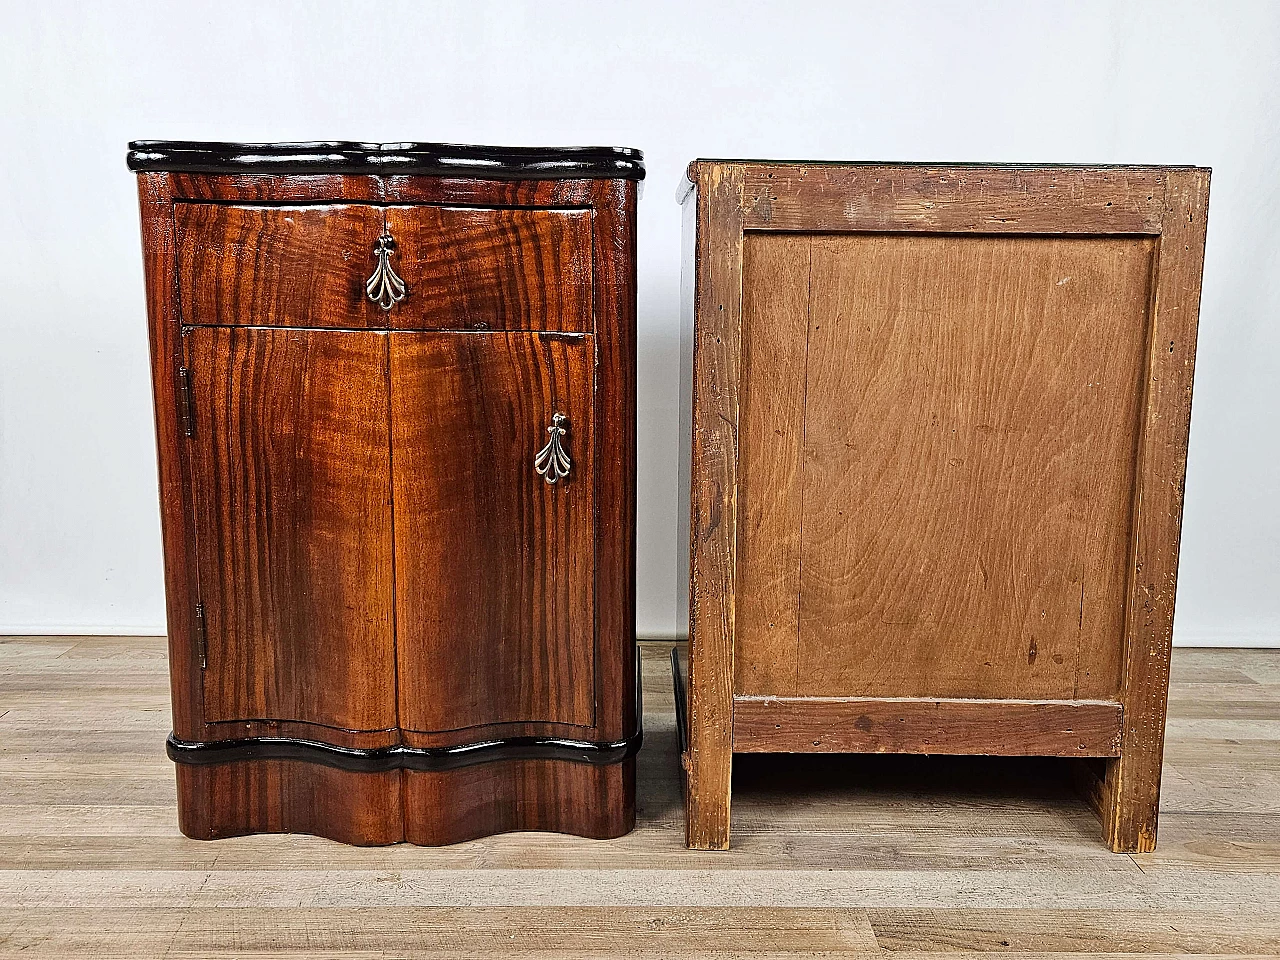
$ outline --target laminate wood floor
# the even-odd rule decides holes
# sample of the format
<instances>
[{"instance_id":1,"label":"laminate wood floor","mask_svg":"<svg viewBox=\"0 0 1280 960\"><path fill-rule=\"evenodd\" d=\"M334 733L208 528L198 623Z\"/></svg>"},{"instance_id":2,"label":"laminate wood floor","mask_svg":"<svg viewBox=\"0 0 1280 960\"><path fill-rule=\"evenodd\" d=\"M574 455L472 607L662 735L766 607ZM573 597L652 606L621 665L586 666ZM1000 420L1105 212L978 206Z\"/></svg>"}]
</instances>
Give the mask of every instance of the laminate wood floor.
<instances>
[{"instance_id":1,"label":"laminate wood floor","mask_svg":"<svg viewBox=\"0 0 1280 960\"><path fill-rule=\"evenodd\" d=\"M1096 819L1070 790L1066 761L883 757L739 757L735 777L733 849L726 854L685 851L667 644L644 647L645 745L640 757L639 822L633 835L606 843L545 834L511 834L437 850L406 846L360 849L302 836L261 836L206 843L184 839L176 829L173 773L162 749L170 718L164 642L153 638L0 638L0 957L185 958L244 957L602 957L927 955L978 952L1066 956L1280 955L1280 651L1175 650L1159 847L1155 854L1122 857L1103 848Z\"/></svg>"}]
</instances>

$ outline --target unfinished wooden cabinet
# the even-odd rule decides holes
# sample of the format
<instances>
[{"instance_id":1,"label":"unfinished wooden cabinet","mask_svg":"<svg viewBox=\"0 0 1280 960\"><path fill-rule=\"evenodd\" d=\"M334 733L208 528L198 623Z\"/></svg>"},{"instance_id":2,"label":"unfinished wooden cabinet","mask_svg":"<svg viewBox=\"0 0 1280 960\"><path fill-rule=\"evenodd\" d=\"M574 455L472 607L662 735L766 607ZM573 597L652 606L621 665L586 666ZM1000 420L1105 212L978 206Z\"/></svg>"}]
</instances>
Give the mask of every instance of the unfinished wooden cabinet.
<instances>
[{"instance_id":1,"label":"unfinished wooden cabinet","mask_svg":"<svg viewBox=\"0 0 1280 960\"><path fill-rule=\"evenodd\" d=\"M204 839L256 832L312 833L355 843L446 843L506 830L537 829L613 838L634 826L635 758L641 739L634 636L635 412L635 202L644 167L638 151L600 148L553 150L349 143L263 145L150 142L132 144L128 165L139 174L159 455L174 721L167 751L178 767L179 824L186 835Z\"/></svg>"},{"instance_id":2,"label":"unfinished wooden cabinet","mask_svg":"<svg viewBox=\"0 0 1280 960\"><path fill-rule=\"evenodd\" d=\"M956 166L696 161L684 191L685 436L692 452L681 478L688 505L690 652L687 713L687 840L693 848L725 848L729 842L730 772L734 752L872 752L1018 754L1076 757L1112 850L1145 851L1154 848L1209 174L1200 168Z\"/></svg>"}]
</instances>

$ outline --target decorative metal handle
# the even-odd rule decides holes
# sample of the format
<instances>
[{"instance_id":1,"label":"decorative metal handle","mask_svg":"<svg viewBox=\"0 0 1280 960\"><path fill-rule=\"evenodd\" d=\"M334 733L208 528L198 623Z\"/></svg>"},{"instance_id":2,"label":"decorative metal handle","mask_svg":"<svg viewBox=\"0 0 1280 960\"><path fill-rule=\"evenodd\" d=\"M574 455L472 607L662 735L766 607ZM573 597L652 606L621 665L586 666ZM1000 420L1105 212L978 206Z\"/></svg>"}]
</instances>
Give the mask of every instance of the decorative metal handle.
<instances>
[{"instance_id":1,"label":"decorative metal handle","mask_svg":"<svg viewBox=\"0 0 1280 960\"><path fill-rule=\"evenodd\" d=\"M378 304L384 311L388 311L397 303L403 300L408 292L405 283L397 274L390 264L390 256L396 246L394 238L385 230L377 239L374 250L377 258L377 265L374 272L367 281L365 286L367 298Z\"/></svg>"},{"instance_id":2,"label":"decorative metal handle","mask_svg":"<svg viewBox=\"0 0 1280 960\"><path fill-rule=\"evenodd\" d=\"M535 472L549 484L553 484L567 477L571 469L571 461L560 440L568 431L568 418L560 413L555 413L552 418L552 423L547 429L551 440L536 454L534 462Z\"/></svg>"}]
</instances>

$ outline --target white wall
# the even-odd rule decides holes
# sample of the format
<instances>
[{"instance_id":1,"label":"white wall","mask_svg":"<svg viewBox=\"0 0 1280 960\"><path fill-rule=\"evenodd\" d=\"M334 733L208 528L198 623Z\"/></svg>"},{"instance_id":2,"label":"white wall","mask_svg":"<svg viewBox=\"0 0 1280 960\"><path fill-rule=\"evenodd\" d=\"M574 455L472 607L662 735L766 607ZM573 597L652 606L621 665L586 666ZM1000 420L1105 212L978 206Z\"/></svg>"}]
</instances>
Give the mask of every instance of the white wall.
<instances>
[{"instance_id":1,"label":"white wall","mask_svg":"<svg viewBox=\"0 0 1280 960\"><path fill-rule=\"evenodd\" d=\"M71 4L7 2L0 48L0 632L162 630L162 586L136 196L123 156L130 138L435 140L506 144L618 144L644 148L650 169L640 213L640 434L639 629L642 635L671 635L679 621L674 607L679 235L676 184L688 159L716 157L1195 163L1214 167L1177 626L1179 642L1276 643L1280 636L1280 63L1280 3L977 3L568 3L252 2Z\"/></svg>"}]
</instances>

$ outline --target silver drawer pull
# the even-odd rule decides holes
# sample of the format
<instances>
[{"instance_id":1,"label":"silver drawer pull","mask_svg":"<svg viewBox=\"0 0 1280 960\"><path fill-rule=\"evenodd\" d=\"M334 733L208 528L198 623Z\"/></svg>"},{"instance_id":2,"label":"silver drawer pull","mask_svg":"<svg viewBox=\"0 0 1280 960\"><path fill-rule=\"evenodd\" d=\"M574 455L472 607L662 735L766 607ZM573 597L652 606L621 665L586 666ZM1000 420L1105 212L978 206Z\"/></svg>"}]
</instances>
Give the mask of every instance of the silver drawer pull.
<instances>
[{"instance_id":1,"label":"silver drawer pull","mask_svg":"<svg viewBox=\"0 0 1280 960\"><path fill-rule=\"evenodd\" d=\"M390 256L396 246L394 238L385 230L375 243L375 253L377 257L377 265L374 272L367 281L365 288L368 299L377 304L385 311L389 311L395 304L403 300L408 292L405 283L397 274L390 264Z\"/></svg>"},{"instance_id":2,"label":"silver drawer pull","mask_svg":"<svg viewBox=\"0 0 1280 960\"><path fill-rule=\"evenodd\" d=\"M534 467L537 474L543 477L548 484L553 484L567 477L571 469L571 461L560 440L568 432L568 418L560 413L555 413L547 430L550 435L550 440L535 456Z\"/></svg>"}]
</instances>

